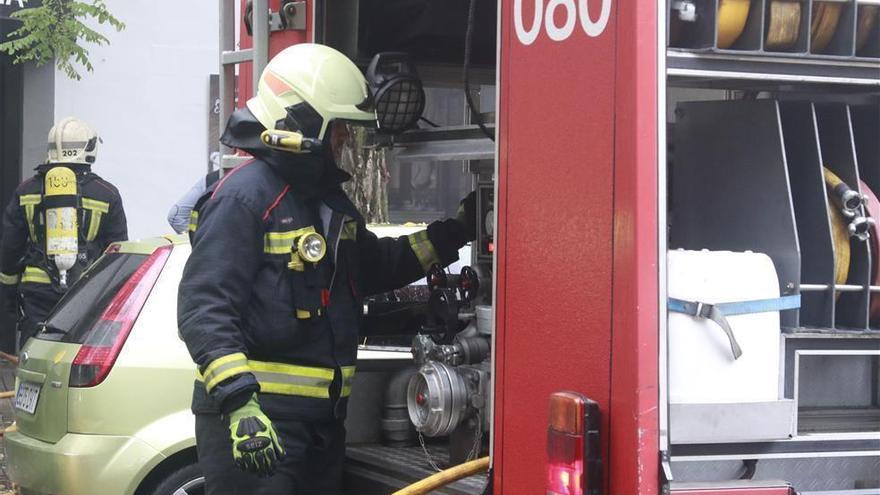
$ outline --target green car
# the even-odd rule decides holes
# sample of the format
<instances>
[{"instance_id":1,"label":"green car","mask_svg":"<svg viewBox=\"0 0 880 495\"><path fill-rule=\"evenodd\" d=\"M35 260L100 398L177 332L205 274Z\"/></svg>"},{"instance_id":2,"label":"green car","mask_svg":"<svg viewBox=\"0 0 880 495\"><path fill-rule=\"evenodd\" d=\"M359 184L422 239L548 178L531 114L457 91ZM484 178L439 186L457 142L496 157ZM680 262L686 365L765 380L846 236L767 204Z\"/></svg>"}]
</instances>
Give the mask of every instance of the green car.
<instances>
[{"instance_id":1,"label":"green car","mask_svg":"<svg viewBox=\"0 0 880 495\"><path fill-rule=\"evenodd\" d=\"M196 368L177 332L176 314L178 285L191 250L186 236L172 236L142 241L114 244L69 291L46 321L44 329L21 351L16 383L15 414L16 426L5 433L7 473L21 495L188 495L204 493L204 482L197 465L194 417L189 409ZM403 450L380 445L383 410L398 410L399 404L384 404L386 389L398 372L413 368L409 347L362 347L359 351L357 386L352 395L347 422L349 450L356 456L352 473L346 472L351 494L386 494L432 473L426 466L414 470L410 461L394 465L388 458L405 454L424 462L424 453L418 446ZM370 226L380 237L404 235L418 230L421 226ZM372 491L365 489L364 475L376 486ZM470 248L462 248L461 259L470 259ZM396 469L394 476L381 471L391 465ZM482 488L476 491L447 493L482 493Z\"/></svg>"},{"instance_id":2,"label":"green car","mask_svg":"<svg viewBox=\"0 0 880 495\"><path fill-rule=\"evenodd\" d=\"M196 464L194 421L189 405L196 368L176 332L176 306L177 288L190 248L184 235L114 245L67 294L46 322L45 329L29 342L21 352L16 384L15 415L17 431L6 432L5 439L9 476L21 494L91 495L98 493L125 495L181 495L203 493L203 480Z\"/></svg>"}]
</instances>

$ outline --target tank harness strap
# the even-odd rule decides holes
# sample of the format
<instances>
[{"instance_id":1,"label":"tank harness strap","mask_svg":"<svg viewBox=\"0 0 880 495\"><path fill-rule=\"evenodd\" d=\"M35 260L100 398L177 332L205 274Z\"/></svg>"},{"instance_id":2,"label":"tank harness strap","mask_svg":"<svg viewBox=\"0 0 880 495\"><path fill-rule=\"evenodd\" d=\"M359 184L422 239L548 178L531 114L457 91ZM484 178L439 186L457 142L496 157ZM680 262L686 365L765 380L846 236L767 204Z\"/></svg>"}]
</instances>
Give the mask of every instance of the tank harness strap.
<instances>
[{"instance_id":1,"label":"tank harness strap","mask_svg":"<svg viewBox=\"0 0 880 495\"><path fill-rule=\"evenodd\" d=\"M37 242L36 230L34 221L35 219L35 207L42 202L42 194L28 194L20 196L19 200L20 206L24 207L25 211L25 216L28 227L31 240L35 243Z\"/></svg>"},{"instance_id":2,"label":"tank harness strap","mask_svg":"<svg viewBox=\"0 0 880 495\"><path fill-rule=\"evenodd\" d=\"M734 360L742 356L742 351L727 319L728 316L788 310L800 308L801 302L801 295L791 295L776 298L713 304L689 301L673 298L668 298L668 311L683 314L697 318L708 319L716 323L725 333L729 341Z\"/></svg>"},{"instance_id":3,"label":"tank harness strap","mask_svg":"<svg viewBox=\"0 0 880 495\"><path fill-rule=\"evenodd\" d=\"M90 211L91 213L89 226L86 237L87 242L91 242L95 240L99 231L103 215L109 213L109 203L89 198L83 197L82 200L82 207Z\"/></svg>"}]
</instances>

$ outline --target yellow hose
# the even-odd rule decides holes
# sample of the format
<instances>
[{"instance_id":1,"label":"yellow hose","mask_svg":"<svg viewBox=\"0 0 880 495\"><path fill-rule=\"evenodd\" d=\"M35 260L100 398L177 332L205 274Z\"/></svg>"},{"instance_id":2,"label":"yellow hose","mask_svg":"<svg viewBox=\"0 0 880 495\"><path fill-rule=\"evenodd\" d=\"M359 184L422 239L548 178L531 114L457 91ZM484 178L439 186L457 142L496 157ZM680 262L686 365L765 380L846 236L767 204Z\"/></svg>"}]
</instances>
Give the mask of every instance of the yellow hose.
<instances>
[{"instance_id":1,"label":"yellow hose","mask_svg":"<svg viewBox=\"0 0 880 495\"><path fill-rule=\"evenodd\" d=\"M729 48L739 37L742 33L745 27L750 8L750 0L720 0L717 15L717 44L718 48L723 49Z\"/></svg>"},{"instance_id":2,"label":"yellow hose","mask_svg":"<svg viewBox=\"0 0 880 495\"><path fill-rule=\"evenodd\" d=\"M832 190L843 182L839 177L826 167L823 167L823 173L825 182L827 187Z\"/></svg>"},{"instance_id":3,"label":"yellow hose","mask_svg":"<svg viewBox=\"0 0 880 495\"><path fill-rule=\"evenodd\" d=\"M845 284L848 278L851 260L851 253L850 238L846 220L843 215L833 203L832 197L834 188L844 182L839 177L827 168L823 168L824 174L824 178L828 192L828 199L829 203L828 207L831 223L831 229L835 258L835 284L840 285ZM837 293L835 297L839 297L841 293Z\"/></svg>"},{"instance_id":4,"label":"yellow hose","mask_svg":"<svg viewBox=\"0 0 880 495\"><path fill-rule=\"evenodd\" d=\"M396 492L392 495L423 495L463 478L488 470L490 463L489 456L455 466L433 475Z\"/></svg>"}]
</instances>

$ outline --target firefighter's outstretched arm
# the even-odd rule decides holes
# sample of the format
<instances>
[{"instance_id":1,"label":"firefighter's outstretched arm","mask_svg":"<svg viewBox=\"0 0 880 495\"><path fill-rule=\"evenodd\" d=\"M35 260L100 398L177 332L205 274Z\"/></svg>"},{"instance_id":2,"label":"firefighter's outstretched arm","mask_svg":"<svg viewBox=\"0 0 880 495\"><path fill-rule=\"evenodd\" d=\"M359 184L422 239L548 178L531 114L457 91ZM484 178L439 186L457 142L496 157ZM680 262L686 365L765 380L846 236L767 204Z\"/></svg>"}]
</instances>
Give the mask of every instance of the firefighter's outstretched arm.
<instances>
[{"instance_id":1,"label":"firefighter's outstretched arm","mask_svg":"<svg viewBox=\"0 0 880 495\"><path fill-rule=\"evenodd\" d=\"M207 390L224 412L228 413L244 404L259 387L248 367L246 351L241 331L242 314L247 306L263 255L263 222L256 209L245 199L229 195L208 200L201 209L198 227L192 237L192 252L185 267L178 293L178 319L179 331L202 375Z\"/></svg>"},{"instance_id":2,"label":"firefighter's outstretched arm","mask_svg":"<svg viewBox=\"0 0 880 495\"><path fill-rule=\"evenodd\" d=\"M10 313L16 313L18 304L17 292L22 266L22 259L25 253L28 236L28 226L19 202L19 195L15 194L3 214L3 235L0 241L0 290L0 301L3 311Z\"/></svg>"},{"instance_id":3,"label":"firefighter's outstretched arm","mask_svg":"<svg viewBox=\"0 0 880 495\"><path fill-rule=\"evenodd\" d=\"M463 200L457 218L433 222L425 230L397 238L379 238L360 224L357 239L360 253L363 286L361 288L364 295L372 295L396 289L409 284L425 276L431 266L438 263L444 267L458 260L458 250L475 238L475 229L474 196L472 192L468 197Z\"/></svg>"}]
</instances>

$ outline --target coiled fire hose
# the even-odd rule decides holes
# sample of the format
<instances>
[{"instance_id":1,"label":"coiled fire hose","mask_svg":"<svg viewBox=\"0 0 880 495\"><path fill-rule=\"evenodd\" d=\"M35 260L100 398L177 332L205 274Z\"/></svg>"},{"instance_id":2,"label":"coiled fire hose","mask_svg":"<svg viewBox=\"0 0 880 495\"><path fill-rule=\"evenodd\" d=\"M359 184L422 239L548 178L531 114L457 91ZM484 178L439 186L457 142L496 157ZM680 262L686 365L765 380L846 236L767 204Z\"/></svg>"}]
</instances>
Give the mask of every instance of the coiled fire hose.
<instances>
[{"instance_id":1,"label":"coiled fire hose","mask_svg":"<svg viewBox=\"0 0 880 495\"><path fill-rule=\"evenodd\" d=\"M423 495L466 477L483 472L488 470L490 465L490 459L488 456L476 460L464 463L442 471L393 493L393 495Z\"/></svg>"}]
</instances>

